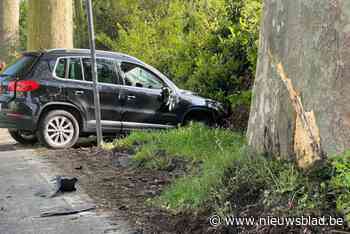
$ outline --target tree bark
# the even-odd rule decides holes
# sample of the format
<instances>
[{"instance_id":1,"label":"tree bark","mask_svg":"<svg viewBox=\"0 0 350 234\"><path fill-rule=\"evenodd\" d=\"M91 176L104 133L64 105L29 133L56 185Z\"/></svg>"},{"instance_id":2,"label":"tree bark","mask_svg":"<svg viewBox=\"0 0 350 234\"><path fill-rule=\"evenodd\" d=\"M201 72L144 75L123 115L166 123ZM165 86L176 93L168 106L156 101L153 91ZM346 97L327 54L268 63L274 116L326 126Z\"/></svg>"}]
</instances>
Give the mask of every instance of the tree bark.
<instances>
[{"instance_id":1,"label":"tree bark","mask_svg":"<svg viewBox=\"0 0 350 234\"><path fill-rule=\"evenodd\" d=\"M18 47L19 37L19 0L0 0L0 60L4 60L6 62L10 62L16 55L16 51Z\"/></svg>"},{"instance_id":2,"label":"tree bark","mask_svg":"<svg viewBox=\"0 0 350 234\"><path fill-rule=\"evenodd\" d=\"M28 11L28 50L39 50L55 48L73 48L73 4L72 0L29 0Z\"/></svg>"},{"instance_id":3,"label":"tree bark","mask_svg":"<svg viewBox=\"0 0 350 234\"><path fill-rule=\"evenodd\" d=\"M258 62L247 136L249 144L259 153L268 153L285 158L295 157L301 167L310 167L324 156L331 156L341 153L350 148L350 85L350 4L348 0L331 0L327 1L309 0L295 0L291 1L279 0L264 0L264 13L261 31ZM311 144L318 141L322 154L318 156L310 152ZM296 98L300 100L305 115L300 115L294 106ZM281 69L285 71L286 81L281 75ZM291 91L295 91L295 100L291 98ZM303 123L307 122L309 126Z\"/></svg>"}]
</instances>

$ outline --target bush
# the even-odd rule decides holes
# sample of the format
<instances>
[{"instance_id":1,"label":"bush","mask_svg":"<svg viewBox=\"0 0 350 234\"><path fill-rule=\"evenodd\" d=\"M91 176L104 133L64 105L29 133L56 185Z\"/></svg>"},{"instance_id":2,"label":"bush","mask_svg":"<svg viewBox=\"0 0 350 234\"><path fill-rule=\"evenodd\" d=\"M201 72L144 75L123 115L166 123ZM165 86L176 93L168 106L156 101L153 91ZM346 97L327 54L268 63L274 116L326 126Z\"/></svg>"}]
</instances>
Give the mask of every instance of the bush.
<instances>
[{"instance_id":1,"label":"bush","mask_svg":"<svg viewBox=\"0 0 350 234\"><path fill-rule=\"evenodd\" d=\"M332 163L334 170L334 174L331 181L331 185L337 196L336 204L338 211L345 215L347 222L350 222L350 208L349 210L350 204L350 151L348 151L343 154L338 156L333 159Z\"/></svg>"}]
</instances>

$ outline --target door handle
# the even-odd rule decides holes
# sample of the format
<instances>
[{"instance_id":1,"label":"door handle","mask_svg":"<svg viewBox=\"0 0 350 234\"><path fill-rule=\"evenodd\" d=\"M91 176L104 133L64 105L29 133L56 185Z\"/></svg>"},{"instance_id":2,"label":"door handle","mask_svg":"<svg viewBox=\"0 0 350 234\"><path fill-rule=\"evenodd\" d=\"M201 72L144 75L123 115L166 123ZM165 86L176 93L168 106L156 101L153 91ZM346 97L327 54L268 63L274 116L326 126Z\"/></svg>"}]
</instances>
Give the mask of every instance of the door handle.
<instances>
[{"instance_id":1,"label":"door handle","mask_svg":"<svg viewBox=\"0 0 350 234\"><path fill-rule=\"evenodd\" d=\"M84 93L84 91L80 90L76 91L75 90L75 95L83 95Z\"/></svg>"},{"instance_id":2,"label":"door handle","mask_svg":"<svg viewBox=\"0 0 350 234\"><path fill-rule=\"evenodd\" d=\"M136 96L130 95L128 95L127 97L127 101L128 100L136 99Z\"/></svg>"}]
</instances>

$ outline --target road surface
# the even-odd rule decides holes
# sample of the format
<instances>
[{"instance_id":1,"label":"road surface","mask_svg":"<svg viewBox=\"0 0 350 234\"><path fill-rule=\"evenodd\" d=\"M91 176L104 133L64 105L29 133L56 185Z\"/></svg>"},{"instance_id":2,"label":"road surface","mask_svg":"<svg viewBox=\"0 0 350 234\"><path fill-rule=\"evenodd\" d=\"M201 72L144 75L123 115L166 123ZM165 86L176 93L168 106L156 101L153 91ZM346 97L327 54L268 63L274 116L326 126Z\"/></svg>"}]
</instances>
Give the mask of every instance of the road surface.
<instances>
[{"instance_id":1,"label":"road surface","mask_svg":"<svg viewBox=\"0 0 350 234\"><path fill-rule=\"evenodd\" d=\"M89 197L78 187L78 191L73 193L51 198L49 197L55 192L55 185L53 179L61 173L55 166L46 161L44 157L38 155L37 150L21 148L12 141L4 130L0 130L0 234L92 234L133 233L127 224L122 222L111 224L107 217L98 214L93 210L72 215L55 216L43 218L39 216L46 211L58 211L64 209L73 209L85 207L94 207L93 203Z\"/></svg>"}]
</instances>

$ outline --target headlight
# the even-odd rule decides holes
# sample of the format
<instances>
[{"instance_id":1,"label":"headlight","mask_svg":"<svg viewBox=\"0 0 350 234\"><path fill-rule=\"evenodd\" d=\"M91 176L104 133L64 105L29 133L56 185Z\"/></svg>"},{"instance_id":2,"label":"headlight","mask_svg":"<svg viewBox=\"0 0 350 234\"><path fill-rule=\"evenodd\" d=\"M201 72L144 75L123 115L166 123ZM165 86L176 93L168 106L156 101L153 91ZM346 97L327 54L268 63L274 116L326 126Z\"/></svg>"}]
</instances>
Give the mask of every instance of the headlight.
<instances>
[{"instance_id":1,"label":"headlight","mask_svg":"<svg viewBox=\"0 0 350 234\"><path fill-rule=\"evenodd\" d=\"M209 99L208 100L207 98L206 103L208 107L213 109L222 114L225 116L229 114L229 112L228 108L225 107L222 103Z\"/></svg>"},{"instance_id":2,"label":"headlight","mask_svg":"<svg viewBox=\"0 0 350 234\"><path fill-rule=\"evenodd\" d=\"M211 108L219 110L223 110L224 109L222 104L213 100L209 99L207 99L206 102L207 106Z\"/></svg>"}]
</instances>

